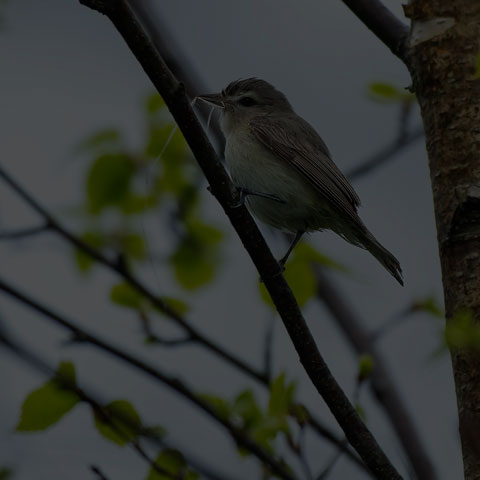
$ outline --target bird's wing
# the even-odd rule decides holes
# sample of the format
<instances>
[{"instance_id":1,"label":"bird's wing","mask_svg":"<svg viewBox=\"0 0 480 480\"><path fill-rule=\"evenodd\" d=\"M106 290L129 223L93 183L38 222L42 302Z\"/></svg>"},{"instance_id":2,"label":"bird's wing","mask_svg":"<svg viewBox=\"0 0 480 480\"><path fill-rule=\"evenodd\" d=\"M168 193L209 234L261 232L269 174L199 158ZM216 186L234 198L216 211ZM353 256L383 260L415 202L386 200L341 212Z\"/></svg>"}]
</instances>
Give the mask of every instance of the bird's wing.
<instances>
[{"instance_id":1,"label":"bird's wing","mask_svg":"<svg viewBox=\"0 0 480 480\"><path fill-rule=\"evenodd\" d=\"M317 190L337 208L356 219L356 210L360 203L360 199L346 178L330 158L330 154L326 145L314 129L304 120L295 114L287 116L266 115L254 117L249 123L252 134L267 148L276 156L295 167Z\"/></svg>"}]
</instances>

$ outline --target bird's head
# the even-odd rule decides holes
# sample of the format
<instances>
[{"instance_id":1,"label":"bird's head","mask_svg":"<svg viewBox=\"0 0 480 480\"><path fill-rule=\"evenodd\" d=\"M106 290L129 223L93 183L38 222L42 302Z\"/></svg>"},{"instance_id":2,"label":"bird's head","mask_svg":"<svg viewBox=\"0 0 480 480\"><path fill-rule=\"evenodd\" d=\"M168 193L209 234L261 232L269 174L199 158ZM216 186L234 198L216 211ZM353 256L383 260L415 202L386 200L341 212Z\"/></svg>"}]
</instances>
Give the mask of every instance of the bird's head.
<instances>
[{"instance_id":1,"label":"bird's head","mask_svg":"<svg viewBox=\"0 0 480 480\"><path fill-rule=\"evenodd\" d=\"M272 85L264 80L256 78L249 78L232 82L223 90L219 93L214 94L200 95L198 98L222 110L222 128L227 135L231 128L247 123L250 118L259 115L272 113L291 112L292 108L284 94L279 91Z\"/></svg>"}]
</instances>

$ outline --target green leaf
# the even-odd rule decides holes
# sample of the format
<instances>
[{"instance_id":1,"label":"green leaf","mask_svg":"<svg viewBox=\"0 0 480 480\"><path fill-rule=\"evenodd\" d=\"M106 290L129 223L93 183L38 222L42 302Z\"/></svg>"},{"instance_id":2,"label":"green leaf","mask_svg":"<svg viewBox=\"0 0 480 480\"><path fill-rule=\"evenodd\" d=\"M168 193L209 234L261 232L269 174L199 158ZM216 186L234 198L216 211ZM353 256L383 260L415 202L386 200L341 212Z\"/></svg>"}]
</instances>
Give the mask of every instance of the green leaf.
<instances>
[{"instance_id":1,"label":"green leaf","mask_svg":"<svg viewBox=\"0 0 480 480\"><path fill-rule=\"evenodd\" d=\"M273 453L273 441L280 432L288 433L288 425L286 418L274 417L266 417L257 425L251 429L251 434L255 441L264 447L269 452Z\"/></svg>"},{"instance_id":2,"label":"green leaf","mask_svg":"<svg viewBox=\"0 0 480 480\"><path fill-rule=\"evenodd\" d=\"M121 249L126 255L135 259L140 260L144 259L146 255L146 245L145 238L141 235L134 233L123 233L118 237L118 242Z\"/></svg>"},{"instance_id":3,"label":"green leaf","mask_svg":"<svg viewBox=\"0 0 480 480\"><path fill-rule=\"evenodd\" d=\"M285 279L289 285L300 307L304 306L309 300L315 296L316 292L316 281L309 263L295 258L295 256L287 265L284 274ZM274 304L263 282L259 284L259 289L262 300L268 305L274 308Z\"/></svg>"},{"instance_id":4,"label":"green leaf","mask_svg":"<svg viewBox=\"0 0 480 480\"><path fill-rule=\"evenodd\" d=\"M13 470L7 467L0 467L0 480L8 480L12 478L13 476Z\"/></svg>"},{"instance_id":5,"label":"green leaf","mask_svg":"<svg viewBox=\"0 0 480 480\"><path fill-rule=\"evenodd\" d=\"M359 357L358 364L358 373L357 378L359 382L366 380L371 374L373 370L375 365L374 360L372 356L368 354L363 354Z\"/></svg>"},{"instance_id":6,"label":"green leaf","mask_svg":"<svg viewBox=\"0 0 480 480\"><path fill-rule=\"evenodd\" d=\"M301 242L295 248L293 252L292 259L287 263L284 276L290 287L300 307L304 306L308 301L316 295L317 285L312 269L312 264L319 264L328 268L332 268L344 272L348 271L344 266L327 257L316 250L305 242ZM259 289L262 300L269 306L274 307L273 302L265 286L261 282Z\"/></svg>"},{"instance_id":7,"label":"green leaf","mask_svg":"<svg viewBox=\"0 0 480 480\"><path fill-rule=\"evenodd\" d=\"M388 99L398 99L398 88L390 84L378 82L374 82L369 85L369 92L374 95Z\"/></svg>"},{"instance_id":8,"label":"green leaf","mask_svg":"<svg viewBox=\"0 0 480 480\"><path fill-rule=\"evenodd\" d=\"M47 428L52 426L74 407L80 399L76 393L66 388L65 383L75 387L75 372L73 364L69 362L62 362L57 369L57 376L50 380L40 388L30 393L23 402L20 420L15 430L24 432L45 430Z\"/></svg>"},{"instance_id":9,"label":"green leaf","mask_svg":"<svg viewBox=\"0 0 480 480\"><path fill-rule=\"evenodd\" d=\"M178 245L176 250L170 257L169 261L174 270L175 275L177 280L182 287L188 290L194 290L208 283L214 278L215 272L219 262L219 250L217 246L224 234L219 230L196 219L190 219L186 222L187 234Z\"/></svg>"},{"instance_id":10,"label":"green leaf","mask_svg":"<svg viewBox=\"0 0 480 480\"><path fill-rule=\"evenodd\" d=\"M269 415L273 416L286 417L294 400L294 396L296 387L294 381L286 384L285 373L281 373L270 385L270 396L268 410Z\"/></svg>"},{"instance_id":11,"label":"green leaf","mask_svg":"<svg viewBox=\"0 0 480 480\"><path fill-rule=\"evenodd\" d=\"M355 409L357 413L363 422L366 422L366 413L364 408L361 404L357 403L356 405L355 403Z\"/></svg>"},{"instance_id":12,"label":"green leaf","mask_svg":"<svg viewBox=\"0 0 480 480\"><path fill-rule=\"evenodd\" d=\"M411 309L412 312L422 311L430 314L435 317L442 319L446 318L443 309L439 305L435 297L431 296L421 300L417 300L412 304Z\"/></svg>"},{"instance_id":13,"label":"green leaf","mask_svg":"<svg viewBox=\"0 0 480 480\"><path fill-rule=\"evenodd\" d=\"M154 93L147 98L146 105L146 109L149 114L154 114L161 110L166 108L165 102L164 101L160 95L156 93Z\"/></svg>"},{"instance_id":14,"label":"green leaf","mask_svg":"<svg viewBox=\"0 0 480 480\"><path fill-rule=\"evenodd\" d=\"M171 474L169 475L164 475L151 468L146 480L171 480L173 475L184 480L197 480L200 476L188 467L182 454L178 450L170 449L165 449L159 453L154 462L162 469Z\"/></svg>"},{"instance_id":15,"label":"green leaf","mask_svg":"<svg viewBox=\"0 0 480 480\"><path fill-rule=\"evenodd\" d=\"M136 290L128 284L124 282L113 286L110 293L110 298L112 302L118 305L129 308L133 309L138 310L143 306L145 302L145 298Z\"/></svg>"},{"instance_id":16,"label":"green leaf","mask_svg":"<svg viewBox=\"0 0 480 480\"><path fill-rule=\"evenodd\" d=\"M479 79L480 77L480 52L478 52L476 58L475 73L473 78L475 79Z\"/></svg>"},{"instance_id":17,"label":"green leaf","mask_svg":"<svg viewBox=\"0 0 480 480\"><path fill-rule=\"evenodd\" d=\"M310 264L307 262L299 260L295 258L288 264L284 273L284 276L292 291L300 307L304 306L309 300L315 296L317 288L315 279Z\"/></svg>"},{"instance_id":18,"label":"green leaf","mask_svg":"<svg viewBox=\"0 0 480 480\"><path fill-rule=\"evenodd\" d=\"M409 102L414 100L415 96L411 93L406 91L391 84L386 83L382 82L374 82L369 85L368 90L369 94L374 100L392 102Z\"/></svg>"},{"instance_id":19,"label":"green leaf","mask_svg":"<svg viewBox=\"0 0 480 480\"><path fill-rule=\"evenodd\" d=\"M79 249L74 249L74 259L77 267L82 273L86 273L90 270L93 265L95 261L91 256L85 253ZM102 233L93 231L86 231L81 235L81 239L91 247L96 249L100 249L105 243L105 239Z\"/></svg>"},{"instance_id":20,"label":"green leaf","mask_svg":"<svg viewBox=\"0 0 480 480\"><path fill-rule=\"evenodd\" d=\"M75 368L72 362L61 362L57 369L57 375L62 382L65 382L72 386L76 386L76 377Z\"/></svg>"},{"instance_id":21,"label":"green leaf","mask_svg":"<svg viewBox=\"0 0 480 480\"><path fill-rule=\"evenodd\" d=\"M263 414L258 404L252 391L248 389L240 393L235 399L233 405L233 412L239 416L242 420L244 428L249 429L258 424L262 421Z\"/></svg>"},{"instance_id":22,"label":"green leaf","mask_svg":"<svg viewBox=\"0 0 480 480\"><path fill-rule=\"evenodd\" d=\"M258 283L259 292L261 297L261 298L265 303L267 305L273 309L275 309L275 306L267 289L263 281Z\"/></svg>"},{"instance_id":23,"label":"green leaf","mask_svg":"<svg viewBox=\"0 0 480 480\"><path fill-rule=\"evenodd\" d=\"M298 424L302 426L309 422L309 418L310 420L310 415L307 409L304 405L300 404L295 404L291 406L290 410L290 414L297 420Z\"/></svg>"},{"instance_id":24,"label":"green leaf","mask_svg":"<svg viewBox=\"0 0 480 480\"><path fill-rule=\"evenodd\" d=\"M463 349L476 350L480 349L480 324L476 322L471 311L462 311L464 312L459 312L451 319L447 321L445 328L445 341L448 347L452 349Z\"/></svg>"},{"instance_id":25,"label":"green leaf","mask_svg":"<svg viewBox=\"0 0 480 480\"><path fill-rule=\"evenodd\" d=\"M218 229L195 218L189 218L186 225L190 236L194 238L196 242L197 242L205 246L217 247L215 246L222 241L223 237L223 232Z\"/></svg>"},{"instance_id":26,"label":"green leaf","mask_svg":"<svg viewBox=\"0 0 480 480\"><path fill-rule=\"evenodd\" d=\"M302 261L320 265L324 267L336 270L340 272L346 273L350 270L347 267L339 263L327 256L323 254L314 248L306 242L301 242L295 247L294 254L294 260L295 258L299 261Z\"/></svg>"},{"instance_id":27,"label":"green leaf","mask_svg":"<svg viewBox=\"0 0 480 480\"><path fill-rule=\"evenodd\" d=\"M162 300L172 309L177 313L180 315L183 315L187 313L190 309L190 308L184 301L177 298L169 297L162 297Z\"/></svg>"},{"instance_id":28,"label":"green leaf","mask_svg":"<svg viewBox=\"0 0 480 480\"><path fill-rule=\"evenodd\" d=\"M176 250L170 257L169 262L173 268L176 279L181 286L187 290L194 290L207 284L214 279L215 269L213 263L206 258L203 253L192 247L191 243L188 239L184 239L178 246Z\"/></svg>"},{"instance_id":29,"label":"green leaf","mask_svg":"<svg viewBox=\"0 0 480 480\"><path fill-rule=\"evenodd\" d=\"M137 412L131 403L125 400L116 400L105 406L101 416L98 412L94 412L94 419L95 425L102 436L120 446L124 446L128 443L137 439L141 426L141 419Z\"/></svg>"},{"instance_id":30,"label":"green leaf","mask_svg":"<svg viewBox=\"0 0 480 480\"><path fill-rule=\"evenodd\" d=\"M202 400L207 403L214 408L218 415L225 419L229 419L232 413L232 408L227 400L219 396L208 394L199 394L198 397Z\"/></svg>"},{"instance_id":31,"label":"green leaf","mask_svg":"<svg viewBox=\"0 0 480 480\"><path fill-rule=\"evenodd\" d=\"M167 432L167 431L163 426L159 425L153 425L155 426L144 427L143 429L143 433L147 436L151 436L157 439L160 439L166 436Z\"/></svg>"},{"instance_id":32,"label":"green leaf","mask_svg":"<svg viewBox=\"0 0 480 480\"><path fill-rule=\"evenodd\" d=\"M135 165L131 157L126 154L102 154L95 160L91 166L87 176L87 200L89 212L95 215L100 213L104 208L121 203L127 197L132 177L135 171Z\"/></svg>"},{"instance_id":33,"label":"green leaf","mask_svg":"<svg viewBox=\"0 0 480 480\"><path fill-rule=\"evenodd\" d=\"M162 170L162 172L157 179L156 184L156 190L161 194L165 193L169 193L174 195L178 198L180 192L188 185L182 170L178 164L174 166L165 166Z\"/></svg>"},{"instance_id":34,"label":"green leaf","mask_svg":"<svg viewBox=\"0 0 480 480\"><path fill-rule=\"evenodd\" d=\"M120 209L123 214L128 215L142 214L158 206L160 202L160 196L152 194L142 195L131 192L127 192L127 193L123 199L119 204Z\"/></svg>"},{"instance_id":35,"label":"green leaf","mask_svg":"<svg viewBox=\"0 0 480 480\"><path fill-rule=\"evenodd\" d=\"M118 129L114 128L107 128L99 131L86 138L79 146L79 151L86 150L101 152L116 150L118 151L121 147L123 138L121 133Z\"/></svg>"},{"instance_id":36,"label":"green leaf","mask_svg":"<svg viewBox=\"0 0 480 480\"><path fill-rule=\"evenodd\" d=\"M197 186L193 184L185 184L179 192L178 197L178 202L186 211L190 212L194 212L199 202L199 190Z\"/></svg>"}]
</instances>

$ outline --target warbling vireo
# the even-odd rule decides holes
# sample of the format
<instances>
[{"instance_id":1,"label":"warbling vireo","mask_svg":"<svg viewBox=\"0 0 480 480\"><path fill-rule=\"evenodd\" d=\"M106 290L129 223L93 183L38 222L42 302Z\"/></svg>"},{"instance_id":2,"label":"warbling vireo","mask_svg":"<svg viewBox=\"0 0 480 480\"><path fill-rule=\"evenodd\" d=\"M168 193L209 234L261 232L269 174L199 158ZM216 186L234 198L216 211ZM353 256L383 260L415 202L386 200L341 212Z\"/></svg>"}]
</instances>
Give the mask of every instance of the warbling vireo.
<instances>
[{"instance_id":1,"label":"warbling vireo","mask_svg":"<svg viewBox=\"0 0 480 480\"><path fill-rule=\"evenodd\" d=\"M366 249L403 285L401 269L398 260L375 239L357 214L360 199L348 181L332 160L326 145L310 124L295 113L285 95L262 79L250 78L230 83L221 93L204 95L199 98L222 109L221 127L226 139L225 156L227 167L234 183L240 189L242 201L246 196L247 205L253 214L262 221L281 230L295 233L295 239L280 263L284 265L290 253L305 232L331 230L352 244Z\"/></svg>"}]
</instances>

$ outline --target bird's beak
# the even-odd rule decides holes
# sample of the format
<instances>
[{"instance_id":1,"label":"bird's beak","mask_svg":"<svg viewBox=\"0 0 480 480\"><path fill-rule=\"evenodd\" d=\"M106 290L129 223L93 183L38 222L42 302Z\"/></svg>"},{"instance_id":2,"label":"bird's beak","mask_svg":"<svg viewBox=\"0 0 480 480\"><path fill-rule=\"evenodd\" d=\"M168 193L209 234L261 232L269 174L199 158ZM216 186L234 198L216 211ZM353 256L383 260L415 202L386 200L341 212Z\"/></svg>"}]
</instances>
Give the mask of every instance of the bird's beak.
<instances>
[{"instance_id":1,"label":"bird's beak","mask_svg":"<svg viewBox=\"0 0 480 480\"><path fill-rule=\"evenodd\" d=\"M219 93L220 94L211 94L199 95L197 98L217 107L221 108L225 108L225 101L223 95Z\"/></svg>"}]
</instances>

